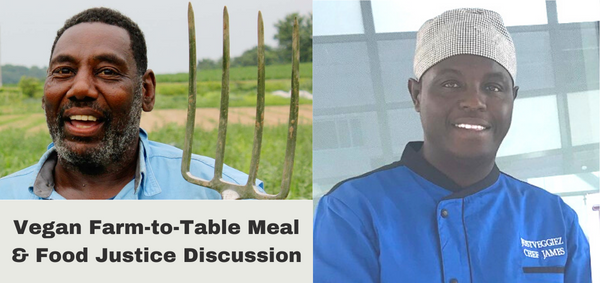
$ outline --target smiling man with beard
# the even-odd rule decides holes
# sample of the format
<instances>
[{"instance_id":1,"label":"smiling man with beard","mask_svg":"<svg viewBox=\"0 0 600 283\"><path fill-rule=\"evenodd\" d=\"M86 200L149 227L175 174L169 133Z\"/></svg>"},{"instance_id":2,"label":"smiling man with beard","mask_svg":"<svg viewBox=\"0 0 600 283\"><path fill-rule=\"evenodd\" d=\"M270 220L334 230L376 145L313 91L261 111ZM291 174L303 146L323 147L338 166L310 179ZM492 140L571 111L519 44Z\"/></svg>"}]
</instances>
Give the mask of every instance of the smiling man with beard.
<instances>
[{"instance_id":1,"label":"smiling man with beard","mask_svg":"<svg viewBox=\"0 0 600 283\"><path fill-rule=\"evenodd\" d=\"M426 22L418 31L414 65L415 78L408 79L408 87L415 109L420 115L424 136L424 142L410 142L406 147L400 161L339 183L320 200L316 212L314 226L314 282L445 282L450 283L473 282L565 282L578 283L591 282L589 245L579 225L576 213L557 196L500 172L495 163L496 154L510 127L514 101L517 95L516 76L516 54L512 40L498 13L482 9L454 9Z\"/></svg>"},{"instance_id":2,"label":"smiling man with beard","mask_svg":"<svg viewBox=\"0 0 600 283\"><path fill-rule=\"evenodd\" d=\"M148 134L139 127L142 110L148 112L152 110L154 105L156 81L153 71L147 68L146 44L143 34L137 25L127 17L114 10L103 8L93 8L82 12L69 19L59 31L53 44L42 104L53 143L37 164L0 179L0 199L221 199L216 191L190 184L183 179L180 172L182 152L177 148L148 140ZM191 168L193 175L206 179L211 179L214 171L214 160L193 154ZM224 165L223 180L237 184L246 184L248 175Z\"/></svg>"}]
</instances>

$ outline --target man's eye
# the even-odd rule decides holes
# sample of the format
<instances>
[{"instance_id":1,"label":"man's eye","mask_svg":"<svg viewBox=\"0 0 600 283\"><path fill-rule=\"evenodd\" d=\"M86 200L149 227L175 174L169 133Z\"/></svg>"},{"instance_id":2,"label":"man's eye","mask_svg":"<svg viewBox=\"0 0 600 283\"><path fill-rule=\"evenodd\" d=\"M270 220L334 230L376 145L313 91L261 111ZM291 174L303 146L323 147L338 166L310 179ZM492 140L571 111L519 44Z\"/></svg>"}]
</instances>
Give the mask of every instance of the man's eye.
<instances>
[{"instance_id":1,"label":"man's eye","mask_svg":"<svg viewBox=\"0 0 600 283\"><path fill-rule=\"evenodd\" d=\"M488 85L487 87L486 85L486 90L493 92L502 92L502 88L496 85Z\"/></svg>"},{"instance_id":2,"label":"man's eye","mask_svg":"<svg viewBox=\"0 0 600 283\"><path fill-rule=\"evenodd\" d=\"M114 70L110 69L109 69L103 69L99 71L99 74L107 76L115 76L119 74Z\"/></svg>"},{"instance_id":3,"label":"man's eye","mask_svg":"<svg viewBox=\"0 0 600 283\"><path fill-rule=\"evenodd\" d=\"M65 75L73 73L73 70L70 68L64 67L60 67L62 68L58 68L53 71L54 74L63 75Z\"/></svg>"},{"instance_id":4,"label":"man's eye","mask_svg":"<svg viewBox=\"0 0 600 283\"><path fill-rule=\"evenodd\" d=\"M458 88L459 86L459 84L455 82L445 82L441 85L445 88Z\"/></svg>"}]
</instances>

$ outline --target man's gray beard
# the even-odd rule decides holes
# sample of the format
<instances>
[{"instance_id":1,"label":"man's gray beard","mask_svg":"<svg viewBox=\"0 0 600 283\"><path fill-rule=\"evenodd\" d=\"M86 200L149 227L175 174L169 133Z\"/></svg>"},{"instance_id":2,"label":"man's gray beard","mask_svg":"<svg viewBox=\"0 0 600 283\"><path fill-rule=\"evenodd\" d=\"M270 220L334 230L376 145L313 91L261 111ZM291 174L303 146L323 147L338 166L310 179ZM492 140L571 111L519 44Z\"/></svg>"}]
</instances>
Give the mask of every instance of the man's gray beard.
<instances>
[{"instance_id":1,"label":"man's gray beard","mask_svg":"<svg viewBox=\"0 0 600 283\"><path fill-rule=\"evenodd\" d=\"M128 156L126 153L132 147L137 147L136 141L139 135L139 126L142 109L142 83L141 78L134 92L134 98L132 102L132 106L127 115L128 119L116 122L112 119L105 121L106 132L98 147L91 148L80 154L75 152L64 143L65 136L64 131L64 125L61 127L61 115L58 115L54 124L48 123L49 131L54 143L61 164L71 169L87 175L95 175L120 170ZM122 129L120 132L116 129Z\"/></svg>"}]
</instances>

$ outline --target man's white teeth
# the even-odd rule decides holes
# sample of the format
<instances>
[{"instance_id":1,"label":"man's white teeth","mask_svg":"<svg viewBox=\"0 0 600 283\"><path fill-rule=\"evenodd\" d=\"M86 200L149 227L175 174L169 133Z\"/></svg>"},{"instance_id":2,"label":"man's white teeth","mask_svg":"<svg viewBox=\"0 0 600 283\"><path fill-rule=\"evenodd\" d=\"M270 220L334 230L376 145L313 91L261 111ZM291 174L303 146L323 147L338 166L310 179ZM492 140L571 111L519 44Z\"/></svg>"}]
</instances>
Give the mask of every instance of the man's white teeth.
<instances>
[{"instance_id":1,"label":"man's white teeth","mask_svg":"<svg viewBox=\"0 0 600 283\"><path fill-rule=\"evenodd\" d=\"M76 125L76 128L87 129L85 128L90 128L91 126Z\"/></svg>"},{"instance_id":2,"label":"man's white teeth","mask_svg":"<svg viewBox=\"0 0 600 283\"><path fill-rule=\"evenodd\" d=\"M485 127L480 125L462 124L455 124L456 127L471 130L475 130L479 131L484 130L487 128Z\"/></svg>"},{"instance_id":3,"label":"man's white teeth","mask_svg":"<svg viewBox=\"0 0 600 283\"><path fill-rule=\"evenodd\" d=\"M88 121L97 121L97 118L93 116L89 115L73 115L75 116L70 116L70 120Z\"/></svg>"}]
</instances>

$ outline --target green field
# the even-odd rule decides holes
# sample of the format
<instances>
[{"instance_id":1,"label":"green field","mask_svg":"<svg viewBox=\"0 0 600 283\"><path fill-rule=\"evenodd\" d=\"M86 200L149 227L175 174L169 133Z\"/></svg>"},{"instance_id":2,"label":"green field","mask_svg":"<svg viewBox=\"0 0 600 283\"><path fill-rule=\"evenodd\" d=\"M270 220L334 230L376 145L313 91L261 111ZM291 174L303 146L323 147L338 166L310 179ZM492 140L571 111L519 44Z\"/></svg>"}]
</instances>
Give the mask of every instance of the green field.
<instances>
[{"instance_id":1,"label":"green field","mask_svg":"<svg viewBox=\"0 0 600 283\"><path fill-rule=\"evenodd\" d=\"M25 129L18 129L11 128L0 131L0 177L4 176L37 163L51 140L46 130L27 134ZM277 193L280 187L283 162L285 154L287 124L273 127L264 127L263 145L258 177L265 183L266 192ZM291 193L288 199L312 199L312 125L299 125ZM254 127L235 124L230 124L228 130L225 163L246 173L249 171ZM173 145L179 148L183 147L185 127L172 124L149 133L149 139ZM195 131L193 152L214 158L217 133L217 129L210 131L202 131L198 129Z\"/></svg>"},{"instance_id":2,"label":"green field","mask_svg":"<svg viewBox=\"0 0 600 283\"><path fill-rule=\"evenodd\" d=\"M291 64L287 64L283 65L273 65L265 67L265 76L266 80L279 79L286 79L289 81L291 78ZM237 67L233 68L230 68L230 81L238 80L242 81L249 80L257 80L257 67ZM209 70L198 70L197 75L197 81L201 82L208 81L215 81L220 83L222 76L222 69L211 69ZM160 74L156 75L157 82L187 82L189 77L187 73L178 73L176 74ZM308 78L312 79L312 63L300 63L300 78Z\"/></svg>"},{"instance_id":3,"label":"green field","mask_svg":"<svg viewBox=\"0 0 600 283\"><path fill-rule=\"evenodd\" d=\"M266 192L273 194L279 192L282 176L282 170L286 146L287 124L273 127L264 127L262 150L258 178L264 181ZM312 125L299 125L298 131L295 162L289 199L312 199ZM225 159L225 163L246 173L249 171L253 139L254 127L233 124L228 126ZM183 126L169 125L149 134L150 139L173 145L179 148L183 147L185 129ZM217 135L218 129L210 131L195 131L193 152L214 158Z\"/></svg>"},{"instance_id":4,"label":"green field","mask_svg":"<svg viewBox=\"0 0 600 283\"><path fill-rule=\"evenodd\" d=\"M21 93L18 87L14 86L4 86L0 88L0 115L14 114L35 113L43 113L43 109L41 107L41 98L43 94L41 90L36 94L34 98L27 98L23 95Z\"/></svg>"},{"instance_id":5,"label":"green field","mask_svg":"<svg viewBox=\"0 0 600 283\"><path fill-rule=\"evenodd\" d=\"M157 83L157 91L155 109L187 109L187 95L188 87L187 83L174 82L168 83ZM255 81L235 81L230 83L230 94L229 103L230 107L254 107L256 104L256 97L257 89ZM197 107L214 108L219 107L221 94L220 82L198 82L197 87L197 99L196 103ZM270 106L279 105L289 105L290 99L269 94L277 90L290 91L290 81L277 79L275 80L267 80L265 83L265 104ZM312 92L312 79L300 79L300 89ZM299 104L311 104L312 100L301 98Z\"/></svg>"}]
</instances>

